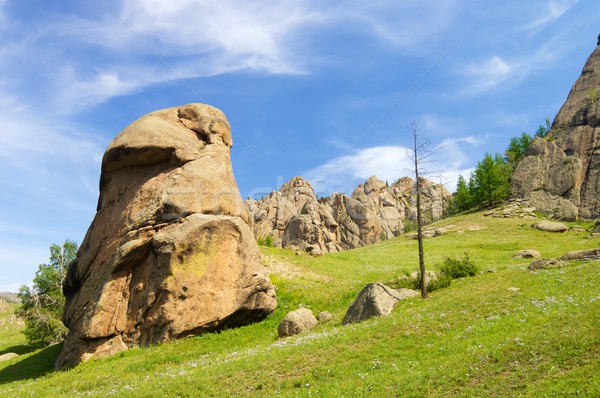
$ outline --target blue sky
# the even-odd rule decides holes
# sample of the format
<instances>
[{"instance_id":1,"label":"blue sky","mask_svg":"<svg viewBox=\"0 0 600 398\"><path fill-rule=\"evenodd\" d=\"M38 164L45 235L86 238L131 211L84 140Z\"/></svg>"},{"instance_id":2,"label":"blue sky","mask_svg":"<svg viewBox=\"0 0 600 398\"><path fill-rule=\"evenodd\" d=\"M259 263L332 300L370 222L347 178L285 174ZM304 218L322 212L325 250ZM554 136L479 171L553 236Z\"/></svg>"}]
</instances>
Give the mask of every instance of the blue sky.
<instances>
[{"instance_id":1,"label":"blue sky","mask_svg":"<svg viewBox=\"0 0 600 398\"><path fill-rule=\"evenodd\" d=\"M547 117L554 118L595 45L600 28L600 8L596 0L545 0L343 1L298 1L104 0L80 2L57 0L0 0L0 209L0 290L14 291L32 279L39 264L48 260L50 244L70 239L81 242L96 210L101 156L112 139L133 120L153 110L201 101L224 110L233 129L232 163L243 198L269 192L298 174L310 179L321 196L338 190L347 192L373 174L389 182L409 173L405 148L411 144L406 125L413 120L420 122L422 135L431 139L433 147L444 146L428 167L434 177L452 187L459 172L467 176L485 152L502 152L511 138L524 131L533 132Z\"/></svg>"}]
</instances>

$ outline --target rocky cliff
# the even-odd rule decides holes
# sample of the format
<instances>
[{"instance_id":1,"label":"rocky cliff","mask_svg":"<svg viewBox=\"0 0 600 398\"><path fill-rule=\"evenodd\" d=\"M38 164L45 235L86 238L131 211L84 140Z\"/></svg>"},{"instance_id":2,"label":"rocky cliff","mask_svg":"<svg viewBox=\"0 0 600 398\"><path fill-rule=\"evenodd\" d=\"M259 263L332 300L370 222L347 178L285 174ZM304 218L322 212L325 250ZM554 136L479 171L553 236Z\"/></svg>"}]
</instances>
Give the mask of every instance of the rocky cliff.
<instances>
[{"instance_id":1,"label":"rocky cliff","mask_svg":"<svg viewBox=\"0 0 600 398\"><path fill-rule=\"evenodd\" d=\"M67 299L62 320L69 329L62 351L56 363L57 368L76 364L89 358L108 355L133 347L147 345L218 329L246 324L263 318L276 308L274 287L266 275L250 225L250 218L234 179L230 162L231 132L225 115L217 109L204 104L191 104L182 107L156 111L135 121L113 140L103 157L97 213L68 272L62 289Z\"/></svg>"},{"instance_id":2,"label":"rocky cliff","mask_svg":"<svg viewBox=\"0 0 600 398\"><path fill-rule=\"evenodd\" d=\"M559 219L572 220L580 218L600 218L600 35L598 45L586 62L581 75L574 84L565 102L553 122L551 130L545 139L537 138L528 150L527 155L519 164L513 176L512 187L515 197L529 199L531 204L547 214Z\"/></svg>"},{"instance_id":3,"label":"rocky cliff","mask_svg":"<svg viewBox=\"0 0 600 398\"><path fill-rule=\"evenodd\" d=\"M259 200L248 200L247 204L254 223L254 231L257 238L261 240L271 235L275 246L306 251L312 254L318 254L363 246L399 235L404 232L406 220L412 223L416 221L415 194L415 182L409 178L402 178L390 186L372 175L364 184L360 184L350 196L338 193L318 200L310 183L297 176L284 184L279 191L275 191ZM422 207L426 223L442 218L452 195L442 186L423 179L422 188Z\"/></svg>"}]
</instances>

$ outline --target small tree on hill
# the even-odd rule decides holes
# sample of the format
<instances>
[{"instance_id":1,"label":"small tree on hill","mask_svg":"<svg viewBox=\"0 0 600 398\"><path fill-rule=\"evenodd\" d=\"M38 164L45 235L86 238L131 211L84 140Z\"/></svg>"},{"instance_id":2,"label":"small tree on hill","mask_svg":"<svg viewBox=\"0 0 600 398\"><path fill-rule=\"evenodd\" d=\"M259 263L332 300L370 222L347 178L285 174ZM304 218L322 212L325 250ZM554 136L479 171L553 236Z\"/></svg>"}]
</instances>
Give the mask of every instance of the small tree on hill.
<instances>
[{"instance_id":1,"label":"small tree on hill","mask_svg":"<svg viewBox=\"0 0 600 398\"><path fill-rule=\"evenodd\" d=\"M409 131L413 139L413 146L411 152L407 155L413 162L414 166L416 198L417 218L417 234L419 257L420 286L422 298L427 298L427 282L424 257L424 252L422 230L422 220L423 212L421 208L421 186L420 169L424 161L435 153L435 151L431 151L426 148L431 144L429 139L422 140L420 136L420 126L418 122L413 121L408 124Z\"/></svg>"},{"instance_id":2,"label":"small tree on hill","mask_svg":"<svg viewBox=\"0 0 600 398\"><path fill-rule=\"evenodd\" d=\"M68 264L75 259L78 247L76 242L66 240L62 247L55 244L50 245L50 260L48 264L40 264L33 281L32 289L25 285L21 287L18 295L21 300L21 305L17 312L18 316L24 319L26 327L23 332L30 343L46 346L61 341L65 337L67 330L61 320L65 299L62 293L62 284L66 276Z\"/></svg>"}]
</instances>

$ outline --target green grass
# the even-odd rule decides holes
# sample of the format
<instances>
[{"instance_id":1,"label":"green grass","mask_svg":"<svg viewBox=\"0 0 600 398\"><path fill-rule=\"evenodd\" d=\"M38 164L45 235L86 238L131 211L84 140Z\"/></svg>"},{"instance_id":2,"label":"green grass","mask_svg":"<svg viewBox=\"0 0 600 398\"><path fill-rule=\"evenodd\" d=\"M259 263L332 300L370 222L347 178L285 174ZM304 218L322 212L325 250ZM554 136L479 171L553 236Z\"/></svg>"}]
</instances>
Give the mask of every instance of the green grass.
<instances>
[{"instance_id":1,"label":"green grass","mask_svg":"<svg viewBox=\"0 0 600 398\"><path fill-rule=\"evenodd\" d=\"M114 396L118 397L275 396L349 397L353 396L454 397L600 397L600 261L576 262L566 268L532 272L525 269L531 260L511 258L517 251L528 248L540 251L544 257L558 257L567 251L597 247L600 239L588 239L586 233L551 234L533 230L530 222L517 219L487 219L476 213L439 222L437 226L454 225L448 234L425 241L427 268L436 269L447 256L460 257L465 250L484 272L474 277L455 280L450 287L431 293L429 299L414 298L401 302L392 315L349 326L341 326L341 319L357 293L366 283L391 280L397 276L417 269L416 241L402 236L368 247L315 258L285 250L261 248L273 273L271 277L277 287L279 308L262 323L143 349L134 349L109 358L90 361L68 371L49 373L60 346L34 351L0 364L0 396ZM316 326L310 333L286 339L277 339L276 327L284 315L301 305L316 311L327 310L334 314L334 321ZM4 331L0 330L0 351L4 346Z\"/></svg>"}]
</instances>

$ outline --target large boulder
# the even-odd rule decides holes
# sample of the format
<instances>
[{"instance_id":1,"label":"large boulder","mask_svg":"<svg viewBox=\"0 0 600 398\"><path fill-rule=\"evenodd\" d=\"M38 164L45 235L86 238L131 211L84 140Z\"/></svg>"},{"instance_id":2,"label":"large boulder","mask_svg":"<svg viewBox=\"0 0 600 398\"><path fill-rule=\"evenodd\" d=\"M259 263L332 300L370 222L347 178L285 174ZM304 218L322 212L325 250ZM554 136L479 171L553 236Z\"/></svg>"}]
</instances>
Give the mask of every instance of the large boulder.
<instances>
[{"instance_id":1,"label":"large boulder","mask_svg":"<svg viewBox=\"0 0 600 398\"><path fill-rule=\"evenodd\" d=\"M57 368L73 365L91 358L113 354L131 347L147 345L258 321L276 308L275 290L263 267L260 253L249 225L250 219L234 179L230 160L231 132L225 116L220 110L204 104L190 104L185 106L157 111L142 117L123 130L110 144L103 157L97 213L86 235L75 260L69 267L63 290L67 299L62 320L69 329L63 349L56 363Z\"/></svg>"},{"instance_id":2,"label":"large boulder","mask_svg":"<svg viewBox=\"0 0 600 398\"><path fill-rule=\"evenodd\" d=\"M416 291L408 289L401 289L395 290L381 283L377 282L366 285L357 296L354 303L348 309L343 319L343 324L357 323L371 318L377 316L382 316L389 315L399 301L409 297L420 295Z\"/></svg>"},{"instance_id":3,"label":"large boulder","mask_svg":"<svg viewBox=\"0 0 600 398\"><path fill-rule=\"evenodd\" d=\"M600 217L600 45L589 56L580 76L573 86L564 104L555 118L547 139L537 138L527 151L527 155L518 165L512 178L512 188L515 196L529 199L530 203L541 211L556 218L567 220L573 220L579 217L590 219Z\"/></svg>"}]
</instances>

